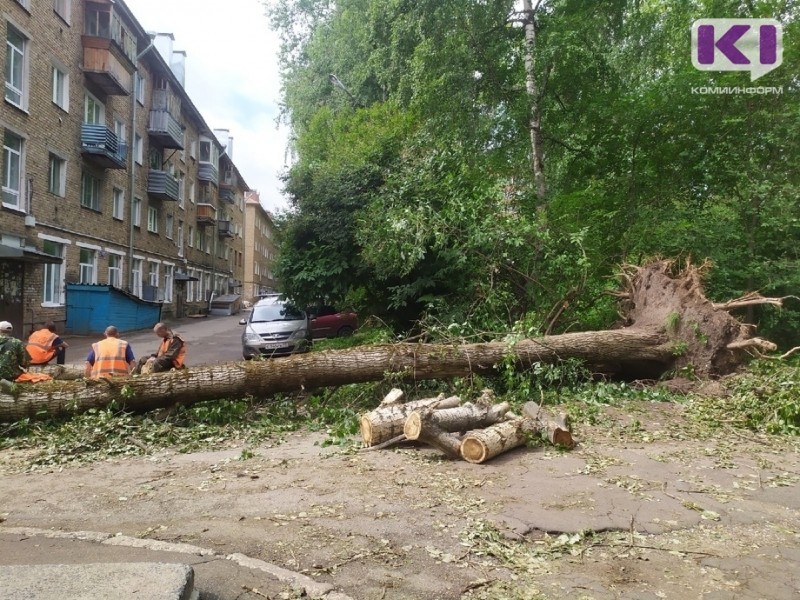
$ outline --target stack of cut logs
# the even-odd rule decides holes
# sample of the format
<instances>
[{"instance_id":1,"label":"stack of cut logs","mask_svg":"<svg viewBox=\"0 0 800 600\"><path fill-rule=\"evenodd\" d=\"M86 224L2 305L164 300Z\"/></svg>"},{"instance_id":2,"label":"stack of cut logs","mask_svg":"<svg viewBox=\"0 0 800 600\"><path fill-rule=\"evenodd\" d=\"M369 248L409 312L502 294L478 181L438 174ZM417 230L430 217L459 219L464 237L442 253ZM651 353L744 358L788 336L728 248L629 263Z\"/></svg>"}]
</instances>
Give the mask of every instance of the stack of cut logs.
<instances>
[{"instance_id":1,"label":"stack of cut logs","mask_svg":"<svg viewBox=\"0 0 800 600\"><path fill-rule=\"evenodd\" d=\"M566 414L552 415L534 402L525 403L521 417L512 412L507 402L496 403L491 390L484 390L475 403L468 402L463 404L458 396L430 398L407 402L402 390L393 388L376 409L361 416L361 431L365 449L380 449L407 440L417 440L436 448L451 458L462 458L472 463L482 463L506 451L526 444L529 439L539 436L556 445L571 449L575 444Z\"/></svg>"}]
</instances>

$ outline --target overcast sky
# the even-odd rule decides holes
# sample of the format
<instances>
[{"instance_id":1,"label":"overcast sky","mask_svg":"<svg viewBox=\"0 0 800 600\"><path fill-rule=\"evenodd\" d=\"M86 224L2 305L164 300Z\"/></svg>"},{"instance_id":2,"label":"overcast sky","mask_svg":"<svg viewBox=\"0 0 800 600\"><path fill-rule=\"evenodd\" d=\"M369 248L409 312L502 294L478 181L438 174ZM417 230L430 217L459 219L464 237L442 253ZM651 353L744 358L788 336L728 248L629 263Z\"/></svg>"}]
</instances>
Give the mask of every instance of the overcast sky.
<instances>
[{"instance_id":1,"label":"overcast sky","mask_svg":"<svg viewBox=\"0 0 800 600\"><path fill-rule=\"evenodd\" d=\"M269 210L285 208L286 202L280 191L281 185L278 176L285 167L287 128L276 128L280 90L277 55L279 44L276 34L270 30L262 3L258 0L230 0L221 3L217 0L126 0L127 5L146 30L171 33L175 36L174 49L186 51L186 90L210 127L229 129L233 140L233 160L249 187L259 191L262 203Z\"/></svg>"}]
</instances>

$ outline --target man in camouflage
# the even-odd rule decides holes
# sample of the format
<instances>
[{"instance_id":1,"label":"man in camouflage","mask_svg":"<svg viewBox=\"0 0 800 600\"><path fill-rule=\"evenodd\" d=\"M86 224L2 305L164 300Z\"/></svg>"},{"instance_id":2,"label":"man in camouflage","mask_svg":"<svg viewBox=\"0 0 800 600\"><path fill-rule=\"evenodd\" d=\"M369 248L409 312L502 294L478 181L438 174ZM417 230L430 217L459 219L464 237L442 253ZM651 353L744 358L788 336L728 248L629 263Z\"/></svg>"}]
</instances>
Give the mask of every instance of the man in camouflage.
<instances>
[{"instance_id":1,"label":"man in camouflage","mask_svg":"<svg viewBox=\"0 0 800 600\"><path fill-rule=\"evenodd\" d=\"M16 379L30 363L30 357L25 348L25 344L20 340L12 336L13 331L13 327L11 323L7 321L0 321L0 383L6 385Z\"/></svg>"}]
</instances>

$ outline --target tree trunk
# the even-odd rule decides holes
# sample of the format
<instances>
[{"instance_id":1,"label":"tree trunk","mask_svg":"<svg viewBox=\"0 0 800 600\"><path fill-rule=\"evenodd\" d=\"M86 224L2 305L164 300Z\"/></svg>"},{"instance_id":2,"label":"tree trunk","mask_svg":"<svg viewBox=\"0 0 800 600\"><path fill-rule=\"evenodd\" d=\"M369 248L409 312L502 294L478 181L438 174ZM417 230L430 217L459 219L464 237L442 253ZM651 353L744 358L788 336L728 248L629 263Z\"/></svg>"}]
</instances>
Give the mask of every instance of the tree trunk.
<instances>
[{"instance_id":1,"label":"tree trunk","mask_svg":"<svg viewBox=\"0 0 800 600\"><path fill-rule=\"evenodd\" d=\"M531 163L536 192L540 205L544 202L546 195L546 186L544 174L541 123L541 91L536 79L535 64L536 40L536 21L535 17L539 4L534 9L531 0L523 0L524 28L524 61L526 76L526 90L530 106L529 111L529 129L531 141Z\"/></svg>"},{"instance_id":2,"label":"tree trunk","mask_svg":"<svg viewBox=\"0 0 800 600\"><path fill-rule=\"evenodd\" d=\"M701 269L689 265L682 273L674 273L674 263L662 260L640 268L624 270L626 290L617 296L624 299L628 328L601 331L571 333L521 340L513 344L502 342L457 345L397 344L318 352L268 360L190 368L171 372L99 381L61 381L17 385L13 390L0 392L0 422L63 415L108 406L112 402L131 410L146 410L221 398L235 398L250 395L261 398L277 393L380 380L390 376L409 382L496 373L495 366L511 359L522 369L536 362L555 363L571 358L583 361L589 369L636 378L656 378L670 369L690 365L699 376L730 373L753 352L767 346L738 343L752 338L752 328L741 323L702 296ZM771 305L775 299L762 299Z\"/></svg>"},{"instance_id":3,"label":"tree trunk","mask_svg":"<svg viewBox=\"0 0 800 600\"><path fill-rule=\"evenodd\" d=\"M490 427L469 432L464 437L461 443L460 452L463 458L471 463L480 464L502 453L525 444L529 435L538 431L534 420L522 417L496 424Z\"/></svg>"},{"instance_id":4,"label":"tree trunk","mask_svg":"<svg viewBox=\"0 0 800 600\"><path fill-rule=\"evenodd\" d=\"M486 427L503 420L510 407L508 403L504 402L490 407L481 407L468 403L458 407L438 410L422 409L411 412L406 419L403 430L408 440L418 439L418 432L423 428L423 421L431 423L446 432L462 432L474 429Z\"/></svg>"},{"instance_id":5,"label":"tree trunk","mask_svg":"<svg viewBox=\"0 0 800 600\"><path fill-rule=\"evenodd\" d=\"M573 448L576 443L572 437L568 415L564 412L557 415L552 415L540 406L532 402L528 402L523 407L523 413L526 417L534 420L538 422L544 438L552 444L569 448Z\"/></svg>"},{"instance_id":6,"label":"tree trunk","mask_svg":"<svg viewBox=\"0 0 800 600\"><path fill-rule=\"evenodd\" d=\"M403 433L404 424L408 414L415 410L423 408L451 408L460 404L460 399L456 396L446 398L442 395L438 397L413 401L406 404L390 404L382 405L372 411L361 416L360 420L363 443L367 447L380 444Z\"/></svg>"}]
</instances>

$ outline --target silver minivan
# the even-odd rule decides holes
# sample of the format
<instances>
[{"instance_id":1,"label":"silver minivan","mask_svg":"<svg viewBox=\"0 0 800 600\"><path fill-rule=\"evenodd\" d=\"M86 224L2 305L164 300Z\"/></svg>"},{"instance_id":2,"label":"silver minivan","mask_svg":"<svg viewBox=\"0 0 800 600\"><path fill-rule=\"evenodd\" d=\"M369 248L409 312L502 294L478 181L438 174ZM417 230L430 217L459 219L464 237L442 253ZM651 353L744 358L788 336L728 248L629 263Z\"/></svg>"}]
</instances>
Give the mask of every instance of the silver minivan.
<instances>
[{"instance_id":1,"label":"silver minivan","mask_svg":"<svg viewBox=\"0 0 800 600\"><path fill-rule=\"evenodd\" d=\"M307 313L290 303L277 297L270 296L260 300L252 307L252 311L248 318L239 321L245 328L242 337L243 358L248 360L257 356L272 357L307 351L312 343Z\"/></svg>"}]
</instances>

